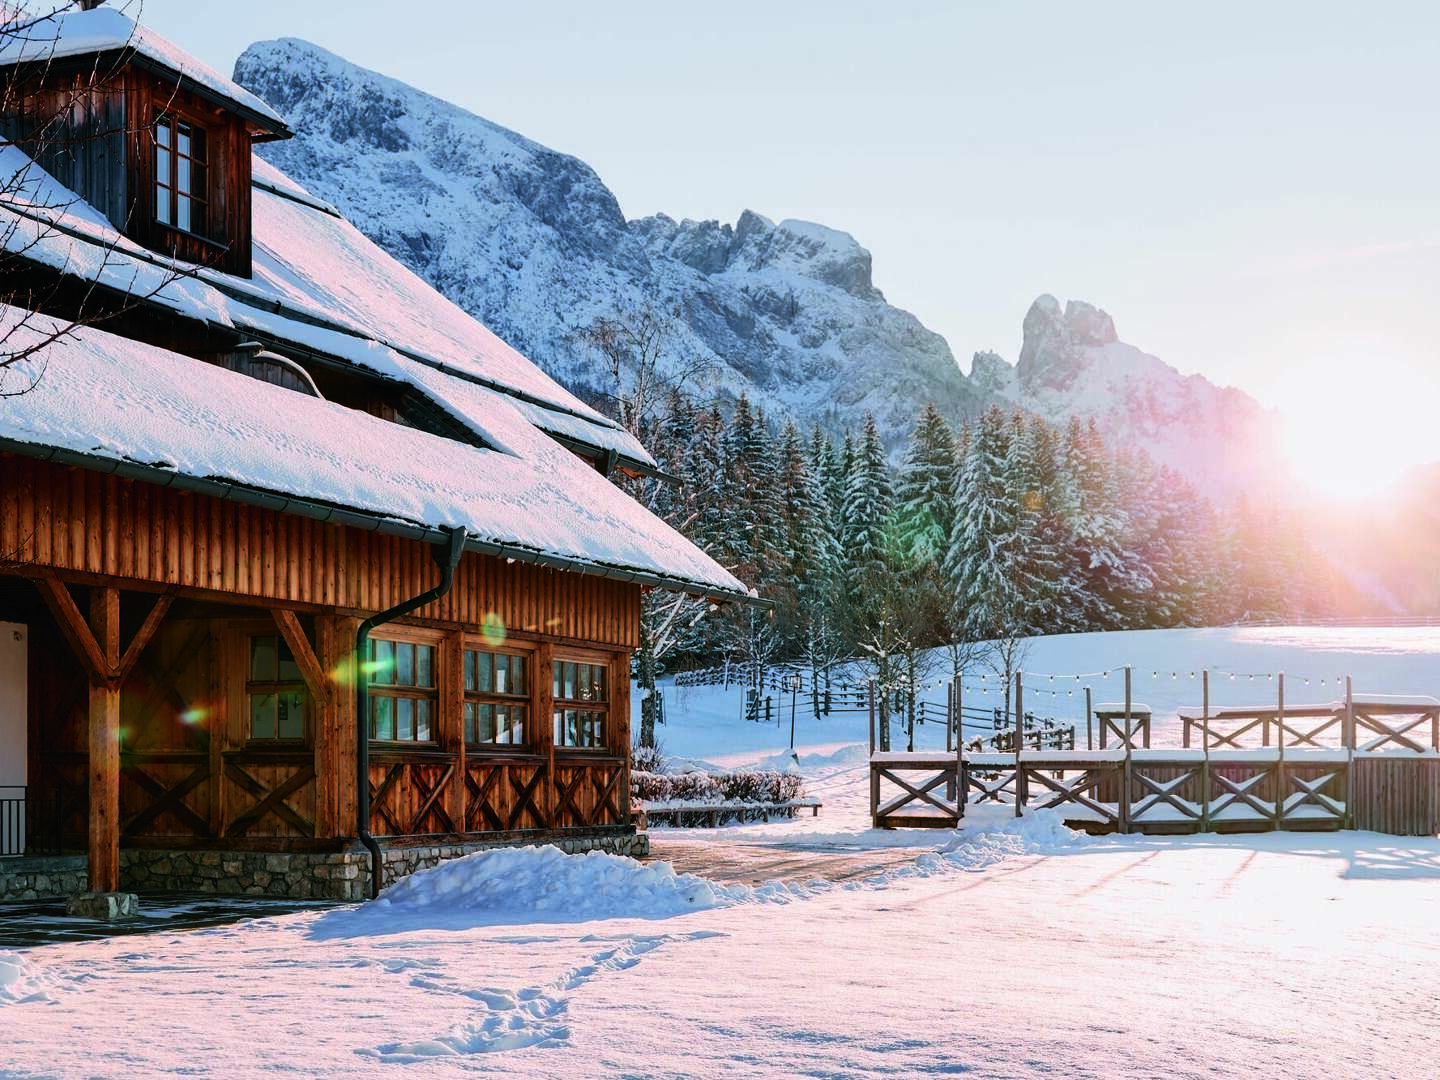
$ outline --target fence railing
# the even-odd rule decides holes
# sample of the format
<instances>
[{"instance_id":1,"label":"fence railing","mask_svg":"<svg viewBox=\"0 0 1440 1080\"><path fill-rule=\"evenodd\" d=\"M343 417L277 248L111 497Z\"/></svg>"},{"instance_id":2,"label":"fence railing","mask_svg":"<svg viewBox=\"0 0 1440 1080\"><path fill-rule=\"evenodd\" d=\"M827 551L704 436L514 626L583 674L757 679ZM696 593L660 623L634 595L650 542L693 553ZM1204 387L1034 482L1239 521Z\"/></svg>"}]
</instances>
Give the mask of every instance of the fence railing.
<instances>
[{"instance_id":1,"label":"fence railing","mask_svg":"<svg viewBox=\"0 0 1440 1080\"><path fill-rule=\"evenodd\" d=\"M0 857L21 855L25 853L25 842L27 829L26 810L26 788L22 786L0 786Z\"/></svg>"},{"instance_id":2,"label":"fence railing","mask_svg":"<svg viewBox=\"0 0 1440 1080\"><path fill-rule=\"evenodd\" d=\"M58 788L47 792L37 792L33 787L0 785L0 857L15 857L23 855L52 855L61 853L64 804Z\"/></svg>"}]
</instances>

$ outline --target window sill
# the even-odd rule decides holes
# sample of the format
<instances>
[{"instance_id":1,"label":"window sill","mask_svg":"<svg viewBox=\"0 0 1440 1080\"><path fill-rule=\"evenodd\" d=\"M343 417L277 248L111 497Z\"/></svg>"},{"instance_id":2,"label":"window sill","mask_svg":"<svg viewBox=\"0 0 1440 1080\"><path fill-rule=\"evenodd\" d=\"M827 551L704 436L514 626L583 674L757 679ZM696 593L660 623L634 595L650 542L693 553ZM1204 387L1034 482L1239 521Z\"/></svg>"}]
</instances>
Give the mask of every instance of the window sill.
<instances>
[{"instance_id":1,"label":"window sill","mask_svg":"<svg viewBox=\"0 0 1440 1080\"><path fill-rule=\"evenodd\" d=\"M231 249L231 244L216 241L202 234L193 232L180 227L155 220L154 228L164 234L170 234L177 238L181 238L188 242L194 242L220 255L228 254Z\"/></svg>"}]
</instances>

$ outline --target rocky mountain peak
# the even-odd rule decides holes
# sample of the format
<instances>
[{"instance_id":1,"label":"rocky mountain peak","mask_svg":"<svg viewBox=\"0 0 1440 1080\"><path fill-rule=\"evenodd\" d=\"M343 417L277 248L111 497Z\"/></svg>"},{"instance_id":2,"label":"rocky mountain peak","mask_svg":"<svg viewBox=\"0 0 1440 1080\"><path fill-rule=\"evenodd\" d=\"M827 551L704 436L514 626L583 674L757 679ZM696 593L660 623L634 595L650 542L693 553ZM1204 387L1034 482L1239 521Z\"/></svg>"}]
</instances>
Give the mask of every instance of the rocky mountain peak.
<instances>
[{"instance_id":1,"label":"rocky mountain peak","mask_svg":"<svg viewBox=\"0 0 1440 1080\"><path fill-rule=\"evenodd\" d=\"M954 424L996 403L1059 421L1074 415L1092 416L1126 445L1142 446L1218 496L1249 485L1271 424L1257 404L1237 391L1223 390L1118 340L1111 317L1092 304L1040 295L1025 315L1019 360L1013 367L994 352L976 353L971 375L962 374L947 343L908 312L889 305L873 284L871 254L849 234L806 221L772 219L748 209L732 224L659 215L626 222L614 195L588 165L392 79L370 72L306 42L290 39L254 44L237 61L235 79L289 116L296 138L259 147L259 153L342 211L360 230L554 376L582 394L600 389L592 358L577 347L577 331L599 317L622 317L649 304L684 312L666 349L679 364L708 364L708 382L694 391L733 399L743 393L772 418L820 423L837 436L873 413L892 456L898 458L917 414L929 402ZM958 288L977 268L957 259L952 270Z\"/></svg>"}]
</instances>

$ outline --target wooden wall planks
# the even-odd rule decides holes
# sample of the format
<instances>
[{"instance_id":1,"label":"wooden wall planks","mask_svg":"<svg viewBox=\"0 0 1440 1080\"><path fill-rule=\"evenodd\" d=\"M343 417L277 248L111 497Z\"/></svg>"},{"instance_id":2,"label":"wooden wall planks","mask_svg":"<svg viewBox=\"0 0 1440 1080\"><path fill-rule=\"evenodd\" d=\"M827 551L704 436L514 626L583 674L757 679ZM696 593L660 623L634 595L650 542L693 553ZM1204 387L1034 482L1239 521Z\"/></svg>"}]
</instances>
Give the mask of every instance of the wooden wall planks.
<instances>
[{"instance_id":1,"label":"wooden wall planks","mask_svg":"<svg viewBox=\"0 0 1440 1080\"><path fill-rule=\"evenodd\" d=\"M9 454L0 454L0 551L13 554L18 564L156 586L171 585L207 593L368 613L384 609L431 586L437 577L434 563L423 543L324 523ZM640 592L637 585L469 553L462 559L451 594L417 613L416 617L475 629L494 617L505 631L632 649L637 646Z\"/></svg>"}]
</instances>

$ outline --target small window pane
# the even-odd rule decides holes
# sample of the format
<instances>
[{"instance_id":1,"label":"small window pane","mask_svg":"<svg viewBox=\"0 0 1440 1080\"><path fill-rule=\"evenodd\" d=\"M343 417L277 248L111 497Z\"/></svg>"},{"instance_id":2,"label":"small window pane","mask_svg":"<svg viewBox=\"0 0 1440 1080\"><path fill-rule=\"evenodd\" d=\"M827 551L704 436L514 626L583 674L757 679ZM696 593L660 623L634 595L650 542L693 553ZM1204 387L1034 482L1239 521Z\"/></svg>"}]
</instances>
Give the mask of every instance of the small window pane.
<instances>
[{"instance_id":1,"label":"small window pane","mask_svg":"<svg viewBox=\"0 0 1440 1080\"><path fill-rule=\"evenodd\" d=\"M395 662L395 675L392 681L398 685L411 686L415 685L414 645L410 643L398 642L394 644Z\"/></svg>"},{"instance_id":2,"label":"small window pane","mask_svg":"<svg viewBox=\"0 0 1440 1080\"><path fill-rule=\"evenodd\" d=\"M181 155L177 160L177 171L176 184L177 190L183 193L190 193L193 189L191 184L190 159Z\"/></svg>"},{"instance_id":3,"label":"small window pane","mask_svg":"<svg viewBox=\"0 0 1440 1080\"><path fill-rule=\"evenodd\" d=\"M297 740L304 738L304 717L303 713L305 697L303 693L292 692L278 695L278 723L276 729L276 738Z\"/></svg>"},{"instance_id":4,"label":"small window pane","mask_svg":"<svg viewBox=\"0 0 1440 1080\"><path fill-rule=\"evenodd\" d=\"M302 678L299 667L288 645L282 639L270 639L276 642L278 649L278 681L285 682L299 682Z\"/></svg>"},{"instance_id":5,"label":"small window pane","mask_svg":"<svg viewBox=\"0 0 1440 1080\"><path fill-rule=\"evenodd\" d=\"M277 639L273 637L260 636L251 638L250 680L276 682Z\"/></svg>"},{"instance_id":6,"label":"small window pane","mask_svg":"<svg viewBox=\"0 0 1440 1080\"><path fill-rule=\"evenodd\" d=\"M464 726L464 738L467 743L473 743L478 742L476 728L478 705L466 702L463 708Z\"/></svg>"},{"instance_id":7,"label":"small window pane","mask_svg":"<svg viewBox=\"0 0 1440 1080\"><path fill-rule=\"evenodd\" d=\"M189 231L191 227L190 201L187 195L177 195L176 202L176 226L183 230Z\"/></svg>"},{"instance_id":8,"label":"small window pane","mask_svg":"<svg viewBox=\"0 0 1440 1080\"><path fill-rule=\"evenodd\" d=\"M276 721L276 699L274 695L255 695L250 698L250 734L252 739L275 739Z\"/></svg>"},{"instance_id":9,"label":"small window pane","mask_svg":"<svg viewBox=\"0 0 1440 1080\"><path fill-rule=\"evenodd\" d=\"M158 183L168 184L171 177L171 162L170 151L162 147L157 147L156 154L156 178Z\"/></svg>"},{"instance_id":10,"label":"small window pane","mask_svg":"<svg viewBox=\"0 0 1440 1080\"><path fill-rule=\"evenodd\" d=\"M395 700L396 720L396 738L400 740L414 740L414 704L411 699L401 698Z\"/></svg>"},{"instance_id":11,"label":"small window pane","mask_svg":"<svg viewBox=\"0 0 1440 1080\"><path fill-rule=\"evenodd\" d=\"M372 639L372 659L375 666L372 675L372 682L382 684L394 684L394 676L395 662L393 642L382 639Z\"/></svg>"},{"instance_id":12,"label":"small window pane","mask_svg":"<svg viewBox=\"0 0 1440 1080\"><path fill-rule=\"evenodd\" d=\"M464 676L464 690L474 692L477 688L477 655L474 651L466 650L464 654L463 664Z\"/></svg>"},{"instance_id":13,"label":"small window pane","mask_svg":"<svg viewBox=\"0 0 1440 1080\"><path fill-rule=\"evenodd\" d=\"M180 154L188 156L191 152L191 147L190 126L183 124L177 126L177 149Z\"/></svg>"},{"instance_id":14,"label":"small window pane","mask_svg":"<svg viewBox=\"0 0 1440 1080\"><path fill-rule=\"evenodd\" d=\"M170 121L163 119L157 122L156 129L156 133L157 143L163 146L169 146L171 141Z\"/></svg>"},{"instance_id":15,"label":"small window pane","mask_svg":"<svg viewBox=\"0 0 1440 1080\"><path fill-rule=\"evenodd\" d=\"M162 186L157 188L156 203L156 218L162 224L170 225L170 191Z\"/></svg>"},{"instance_id":16,"label":"small window pane","mask_svg":"<svg viewBox=\"0 0 1440 1080\"><path fill-rule=\"evenodd\" d=\"M417 686L431 688L435 687L434 674L434 663L435 647L428 645L418 645L417 650Z\"/></svg>"},{"instance_id":17,"label":"small window pane","mask_svg":"<svg viewBox=\"0 0 1440 1080\"><path fill-rule=\"evenodd\" d=\"M478 689L482 692L493 692L495 687L494 663L495 659L494 655L490 653L479 653L478 658Z\"/></svg>"},{"instance_id":18,"label":"small window pane","mask_svg":"<svg viewBox=\"0 0 1440 1080\"><path fill-rule=\"evenodd\" d=\"M431 702L427 699L415 701L416 711L416 731L415 738L419 741L431 741Z\"/></svg>"},{"instance_id":19,"label":"small window pane","mask_svg":"<svg viewBox=\"0 0 1440 1080\"><path fill-rule=\"evenodd\" d=\"M379 740L394 740L395 732L393 705L395 700L387 697L377 697L372 699L374 707L374 721L372 733L372 738Z\"/></svg>"}]
</instances>

